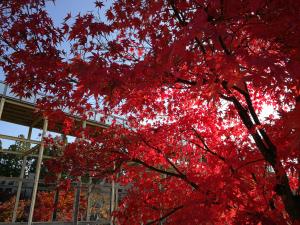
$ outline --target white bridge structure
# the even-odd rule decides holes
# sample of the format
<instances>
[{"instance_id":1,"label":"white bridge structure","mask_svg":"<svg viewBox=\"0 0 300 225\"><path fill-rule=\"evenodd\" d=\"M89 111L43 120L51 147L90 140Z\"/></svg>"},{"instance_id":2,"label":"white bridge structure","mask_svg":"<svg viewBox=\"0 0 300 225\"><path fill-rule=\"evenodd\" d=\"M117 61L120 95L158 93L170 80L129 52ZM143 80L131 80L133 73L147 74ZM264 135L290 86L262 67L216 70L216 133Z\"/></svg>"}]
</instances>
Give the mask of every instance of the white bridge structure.
<instances>
[{"instance_id":1,"label":"white bridge structure","mask_svg":"<svg viewBox=\"0 0 300 225\"><path fill-rule=\"evenodd\" d=\"M15 197L14 207L11 213L11 221L0 221L0 224L66 224L114 224L114 219L111 213L117 208L120 197L126 193L126 189L113 181L110 183L99 181L92 177L84 178L78 177L78 181L71 184L74 192L74 196L72 216L72 221L57 221L58 216L57 207L54 207L50 221L33 221L34 212L38 210L36 206L37 195L38 191L54 191L53 204L57 205L60 200L57 188L57 184L47 185L40 176L43 160L51 158L52 156L45 154L45 148L43 139L48 132L62 133L60 129L56 127L48 126L49 120L36 112L35 104L37 99L42 96L35 96L31 98L21 98L12 93L10 88L4 82L0 82L0 120L11 123L28 127L27 137L25 138L2 133L1 124L0 127L0 140L9 140L24 144L25 148L16 151L5 149L0 149L0 155L13 155L21 157L22 166L18 177L9 177L0 175L0 189L3 185L4 191L10 189ZM17 215L24 187L29 188L31 194L28 198L30 201L30 207L27 211L27 219L24 221L18 221ZM102 115L96 113L84 122L77 118L78 123L82 123L82 127L101 127L104 129L109 126L110 119L103 123L99 122ZM26 173L26 165L30 157L36 159L36 167L33 174L29 177ZM87 204L84 215L79 212L80 206L80 196L84 194ZM42 134L40 140L32 140L32 129L40 129ZM97 207L103 211L108 213L106 217L91 211L93 210L97 212ZM125 120L118 117L111 117L119 123L125 125ZM103 200L97 200L97 197Z\"/></svg>"}]
</instances>

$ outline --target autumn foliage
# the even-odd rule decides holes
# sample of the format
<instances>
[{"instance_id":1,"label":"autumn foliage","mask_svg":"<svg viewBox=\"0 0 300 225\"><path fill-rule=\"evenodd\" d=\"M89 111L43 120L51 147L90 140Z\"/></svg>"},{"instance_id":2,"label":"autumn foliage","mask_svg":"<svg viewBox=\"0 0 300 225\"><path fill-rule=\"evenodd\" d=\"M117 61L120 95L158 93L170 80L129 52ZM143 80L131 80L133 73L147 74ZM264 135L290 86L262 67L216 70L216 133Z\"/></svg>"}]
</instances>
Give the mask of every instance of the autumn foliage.
<instances>
[{"instance_id":1,"label":"autumn foliage","mask_svg":"<svg viewBox=\"0 0 300 225\"><path fill-rule=\"evenodd\" d=\"M14 207L15 201L15 197L13 197L4 202L1 202L0 207L0 221L3 222L10 222L12 219L12 214ZM21 220L23 219L25 214L24 211L25 208L28 204L29 203L25 200L20 200L19 205L19 207L16 214L18 219Z\"/></svg>"},{"instance_id":2,"label":"autumn foliage","mask_svg":"<svg viewBox=\"0 0 300 225\"><path fill-rule=\"evenodd\" d=\"M51 221L55 206L54 205L54 199L55 191L48 192L44 191L40 191L37 195L36 207L34 213L34 221ZM74 196L74 191L60 191L59 196L59 202L56 208L57 213L58 217L55 219L58 221L72 221L73 212ZM15 201L15 197L11 197L10 199L0 204L0 222L12 222L12 214L14 207ZM30 199L22 199L19 203L16 220L21 222L27 221L30 205ZM79 215L85 215L86 209L86 197L81 195L80 204L81 205Z\"/></svg>"},{"instance_id":3,"label":"autumn foliage","mask_svg":"<svg viewBox=\"0 0 300 225\"><path fill-rule=\"evenodd\" d=\"M183 1L173 0L139 1L117 0L104 10L102 2L96 1L96 11L107 16L104 20L92 12L75 16L69 14L59 26L54 25L45 8L45 2L31 0L13 1L5 0L0 2L0 64L7 75L6 81L19 96L29 96L41 91L50 95L38 102L40 110L53 122L65 124L64 132L82 135L82 130L72 124L69 119L58 121L57 115L67 108L74 114L85 120L93 115L92 109L103 114L103 118L114 113L127 119L126 127L114 120L108 129L85 129L85 139L68 145L62 157L52 163L56 172L63 171L75 176L90 174L96 177L114 178L124 185L129 184L131 188L115 213L118 224L156 224L162 220L166 224L295 224L300 222L299 172L300 144L300 84L299 78L300 56L300 2L293 0L199 0ZM271 109L267 115L265 108Z\"/></svg>"}]
</instances>

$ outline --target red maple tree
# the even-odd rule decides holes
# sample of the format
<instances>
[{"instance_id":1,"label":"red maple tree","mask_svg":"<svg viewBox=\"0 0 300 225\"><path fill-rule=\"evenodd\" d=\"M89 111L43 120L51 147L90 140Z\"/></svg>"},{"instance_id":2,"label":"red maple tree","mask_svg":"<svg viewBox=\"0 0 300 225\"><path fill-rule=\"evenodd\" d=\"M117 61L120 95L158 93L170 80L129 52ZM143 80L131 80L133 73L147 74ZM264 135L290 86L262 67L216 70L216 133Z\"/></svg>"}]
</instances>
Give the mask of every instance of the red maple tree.
<instances>
[{"instance_id":1,"label":"red maple tree","mask_svg":"<svg viewBox=\"0 0 300 225\"><path fill-rule=\"evenodd\" d=\"M49 118L66 108L85 119L93 114L89 112L92 108L105 115L116 114L128 119L125 127L114 121L108 129L102 130L85 129L85 140L68 145L63 156L56 163L57 167L74 175L90 173L98 177L106 176L117 177L122 184L131 184L131 189L115 213L120 224L155 224L163 220L165 224L283 224L300 223L299 177L300 137L300 86L299 81L300 51L300 2L291 0L202 0L180 1L175 0L137 1L122 0L114 2L106 12L106 19L102 20L92 13L74 16L68 15L59 27L55 27L46 10L44 1L25 0L19 1L4 0L0 4L0 16L1 32L0 41L1 65L7 75L6 82L21 96L29 96L42 91L50 95L39 101L39 106ZM263 109L267 106L272 108L271 115L264 118ZM66 132L76 128L66 120ZM103 12L101 1L96 1L97 11ZM61 49L60 44L71 46L68 51Z\"/></svg>"}]
</instances>

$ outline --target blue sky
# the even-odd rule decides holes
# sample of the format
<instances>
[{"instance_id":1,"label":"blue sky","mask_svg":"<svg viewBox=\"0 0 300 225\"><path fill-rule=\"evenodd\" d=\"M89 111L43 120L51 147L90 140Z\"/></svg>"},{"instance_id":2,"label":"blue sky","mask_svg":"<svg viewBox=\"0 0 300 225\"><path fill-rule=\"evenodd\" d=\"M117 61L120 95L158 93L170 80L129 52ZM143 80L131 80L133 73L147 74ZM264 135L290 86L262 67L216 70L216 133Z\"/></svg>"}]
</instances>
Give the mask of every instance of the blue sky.
<instances>
[{"instance_id":1,"label":"blue sky","mask_svg":"<svg viewBox=\"0 0 300 225\"><path fill-rule=\"evenodd\" d=\"M55 4L52 3L54 2L48 2L47 5L47 10L53 19L54 23L58 26L63 20L67 14L67 13L71 13L73 17L74 16L75 16L79 13L83 14L90 11L94 11L95 9L94 0L56 0Z\"/></svg>"},{"instance_id":2,"label":"blue sky","mask_svg":"<svg viewBox=\"0 0 300 225\"><path fill-rule=\"evenodd\" d=\"M55 25L59 26L67 14L71 13L72 16L76 16L79 13L83 14L87 12L95 12L96 9L94 3L95 0L56 0L55 4L50 1L47 3L46 8L49 14L52 18ZM26 138L28 130L28 127L26 127L1 121L0 122L0 133L13 136L17 136L23 134ZM32 139L39 140L41 131L37 129L34 129L32 135ZM7 148L10 145L14 143L14 141L1 140L3 148ZM4 74L0 67L0 80L4 80ZM107 6L111 5L111 0L105 1L102 2ZM101 16L103 19L102 15Z\"/></svg>"}]
</instances>

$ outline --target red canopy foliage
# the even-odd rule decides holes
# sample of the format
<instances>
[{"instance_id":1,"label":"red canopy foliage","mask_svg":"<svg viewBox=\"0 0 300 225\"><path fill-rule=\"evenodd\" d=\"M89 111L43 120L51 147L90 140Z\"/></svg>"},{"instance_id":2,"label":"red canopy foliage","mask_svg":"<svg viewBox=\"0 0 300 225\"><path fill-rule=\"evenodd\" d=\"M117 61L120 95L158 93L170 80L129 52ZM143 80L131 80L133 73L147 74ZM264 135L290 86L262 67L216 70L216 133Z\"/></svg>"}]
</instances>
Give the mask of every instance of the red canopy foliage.
<instances>
[{"instance_id":1,"label":"red canopy foliage","mask_svg":"<svg viewBox=\"0 0 300 225\"><path fill-rule=\"evenodd\" d=\"M172 0L142 1L121 0L114 2L106 12L106 20L102 21L92 13L76 16L71 23L69 14L60 27L55 27L45 9L44 1L25 0L19 1L4 0L0 4L1 35L0 39L1 65L7 75L6 82L22 97L42 91L50 95L38 103L48 117L66 108L86 119L88 111L93 107L104 115L117 114L128 119L126 128L114 123L106 130L85 130L85 140L68 145L62 157L53 165L74 175L89 173L99 177L120 174L119 181L132 187L116 212L119 224L155 224L162 220L167 224L279 224L296 223L300 221L299 179L300 135L299 84L300 48L300 2L291 0L203 0L181 1ZM263 110L267 105L273 109L270 116L263 118ZM101 1L96 1L96 6L101 13L103 5ZM60 44L71 46L66 51L61 48ZM67 120L65 131L72 129Z\"/></svg>"}]
</instances>

